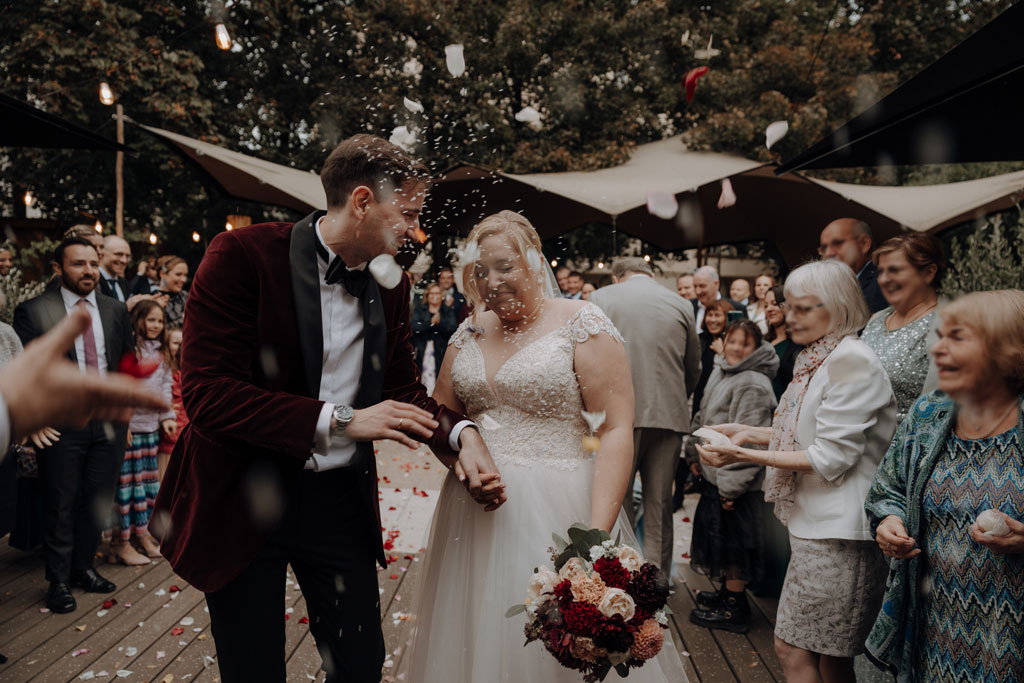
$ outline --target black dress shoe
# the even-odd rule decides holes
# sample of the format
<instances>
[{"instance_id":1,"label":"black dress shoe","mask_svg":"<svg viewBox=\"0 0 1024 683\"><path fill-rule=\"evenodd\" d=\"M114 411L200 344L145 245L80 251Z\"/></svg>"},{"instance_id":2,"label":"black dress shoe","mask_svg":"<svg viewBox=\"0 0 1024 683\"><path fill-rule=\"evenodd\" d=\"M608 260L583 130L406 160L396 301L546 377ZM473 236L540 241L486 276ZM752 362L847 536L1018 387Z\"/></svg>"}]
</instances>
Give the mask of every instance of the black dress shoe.
<instances>
[{"instance_id":1,"label":"black dress shoe","mask_svg":"<svg viewBox=\"0 0 1024 683\"><path fill-rule=\"evenodd\" d=\"M66 583L62 582L51 582L48 590L45 604L50 611L56 613L68 613L74 611L77 606L76 600L72 594L70 586Z\"/></svg>"},{"instance_id":2,"label":"black dress shoe","mask_svg":"<svg viewBox=\"0 0 1024 683\"><path fill-rule=\"evenodd\" d=\"M94 569L91 568L86 570L73 571L71 577L71 586L83 588L86 592L99 593L113 593L116 589L116 585L112 582L104 578Z\"/></svg>"},{"instance_id":3,"label":"black dress shoe","mask_svg":"<svg viewBox=\"0 0 1024 683\"><path fill-rule=\"evenodd\" d=\"M706 628L726 630L737 633L747 633L749 629L749 622L751 614L750 606L744 593L736 593L725 591L723 595L724 603L721 607L713 609L695 609L690 612L689 618L692 623Z\"/></svg>"}]
</instances>

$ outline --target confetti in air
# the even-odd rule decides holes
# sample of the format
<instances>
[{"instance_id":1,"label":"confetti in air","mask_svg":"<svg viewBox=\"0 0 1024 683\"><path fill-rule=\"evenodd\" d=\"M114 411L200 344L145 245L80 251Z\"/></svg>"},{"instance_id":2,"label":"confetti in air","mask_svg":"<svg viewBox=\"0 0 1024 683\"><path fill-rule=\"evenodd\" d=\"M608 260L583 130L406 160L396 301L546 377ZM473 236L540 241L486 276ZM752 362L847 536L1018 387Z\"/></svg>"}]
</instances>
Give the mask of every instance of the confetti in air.
<instances>
[{"instance_id":1,"label":"confetti in air","mask_svg":"<svg viewBox=\"0 0 1024 683\"><path fill-rule=\"evenodd\" d=\"M416 143L416 135L409 130L407 126L399 126L393 129L389 142L396 145L410 152Z\"/></svg>"},{"instance_id":2,"label":"confetti in air","mask_svg":"<svg viewBox=\"0 0 1024 683\"><path fill-rule=\"evenodd\" d=\"M541 117L540 113L532 106L526 106L515 115L515 119L520 122L529 123L540 121Z\"/></svg>"},{"instance_id":3,"label":"confetti in air","mask_svg":"<svg viewBox=\"0 0 1024 683\"><path fill-rule=\"evenodd\" d=\"M717 205L720 210L735 205L737 198L732 186L730 179L726 178L721 181L721 193Z\"/></svg>"},{"instance_id":4,"label":"confetti in air","mask_svg":"<svg viewBox=\"0 0 1024 683\"><path fill-rule=\"evenodd\" d=\"M422 104L406 97L404 100L404 105L407 110L413 113L421 113L425 110Z\"/></svg>"},{"instance_id":5,"label":"confetti in air","mask_svg":"<svg viewBox=\"0 0 1024 683\"><path fill-rule=\"evenodd\" d=\"M709 67L705 66L701 66L690 70L686 74L683 82L683 86L686 92L686 99L688 103L691 102L694 96L698 80L709 72Z\"/></svg>"},{"instance_id":6,"label":"confetti in air","mask_svg":"<svg viewBox=\"0 0 1024 683\"><path fill-rule=\"evenodd\" d=\"M382 254L372 259L369 265L369 269L371 274L380 286L388 290L393 289L398 286L403 276L403 272L401 268L390 254Z\"/></svg>"},{"instance_id":7,"label":"confetti in air","mask_svg":"<svg viewBox=\"0 0 1024 683\"><path fill-rule=\"evenodd\" d=\"M445 47L446 65L452 76L459 77L465 73L465 62L464 58L463 45L459 44L453 44Z\"/></svg>"},{"instance_id":8,"label":"confetti in air","mask_svg":"<svg viewBox=\"0 0 1024 683\"><path fill-rule=\"evenodd\" d=\"M606 411L595 412L581 411L582 416L587 423L592 433L597 432L604 423L606 419Z\"/></svg>"},{"instance_id":9,"label":"confetti in air","mask_svg":"<svg viewBox=\"0 0 1024 683\"><path fill-rule=\"evenodd\" d=\"M679 208L678 202L674 194L665 192L648 192L646 196L647 206L649 213L665 220L669 220L675 217Z\"/></svg>"},{"instance_id":10,"label":"confetti in air","mask_svg":"<svg viewBox=\"0 0 1024 683\"><path fill-rule=\"evenodd\" d=\"M784 137L785 137L789 130L789 126L788 122L784 120L780 120L771 123L766 129L766 147L770 150L772 146Z\"/></svg>"}]
</instances>

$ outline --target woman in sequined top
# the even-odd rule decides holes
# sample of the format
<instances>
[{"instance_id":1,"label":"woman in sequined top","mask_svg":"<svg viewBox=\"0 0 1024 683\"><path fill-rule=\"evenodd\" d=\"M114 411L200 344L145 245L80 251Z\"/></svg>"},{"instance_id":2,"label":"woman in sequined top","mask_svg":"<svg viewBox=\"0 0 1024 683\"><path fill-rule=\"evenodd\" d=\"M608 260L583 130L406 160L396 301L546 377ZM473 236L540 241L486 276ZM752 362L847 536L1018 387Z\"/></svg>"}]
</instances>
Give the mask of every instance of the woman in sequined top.
<instances>
[{"instance_id":1,"label":"woman in sequined top","mask_svg":"<svg viewBox=\"0 0 1024 683\"><path fill-rule=\"evenodd\" d=\"M866 644L871 659L903 681L1024 681L1024 416L1024 292L1017 290L975 292L941 308L938 340L931 348L938 371L938 390L920 397L900 427L878 469L865 507L878 545L891 562L884 602ZM981 512L988 511L1005 525L1001 530L982 525Z\"/></svg>"},{"instance_id":2,"label":"woman in sequined top","mask_svg":"<svg viewBox=\"0 0 1024 683\"><path fill-rule=\"evenodd\" d=\"M897 402L897 419L901 423L918 397L934 389L938 380L936 368L927 351L936 338L938 297L937 290L946 266L940 241L930 234L906 234L888 240L872 253L877 269L879 287L890 306L874 315L862 333L862 339L875 352L889 376Z\"/></svg>"},{"instance_id":3,"label":"woman in sequined top","mask_svg":"<svg viewBox=\"0 0 1024 683\"><path fill-rule=\"evenodd\" d=\"M183 323L185 306L188 295L185 285L188 279L189 268L185 260L179 257L172 257L161 266L161 274L162 280L161 291L167 294L168 298L164 307L168 320L168 324L173 327L182 327Z\"/></svg>"}]
</instances>

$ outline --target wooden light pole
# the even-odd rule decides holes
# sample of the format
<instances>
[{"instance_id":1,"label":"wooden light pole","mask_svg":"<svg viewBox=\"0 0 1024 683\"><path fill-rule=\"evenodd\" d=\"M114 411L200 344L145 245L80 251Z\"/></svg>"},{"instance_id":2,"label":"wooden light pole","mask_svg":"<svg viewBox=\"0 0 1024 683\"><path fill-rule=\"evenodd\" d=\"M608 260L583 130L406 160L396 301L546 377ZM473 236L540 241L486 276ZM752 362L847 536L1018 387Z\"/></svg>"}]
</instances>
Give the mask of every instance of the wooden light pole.
<instances>
[{"instance_id":1,"label":"wooden light pole","mask_svg":"<svg viewBox=\"0 0 1024 683\"><path fill-rule=\"evenodd\" d=\"M116 203L115 224L116 236L123 237L124 188L123 185L123 175L124 155L123 151L119 149L116 153L116 164L115 168L116 178ZM123 108L119 102L116 106L116 122L117 142L123 145L124 141Z\"/></svg>"}]
</instances>

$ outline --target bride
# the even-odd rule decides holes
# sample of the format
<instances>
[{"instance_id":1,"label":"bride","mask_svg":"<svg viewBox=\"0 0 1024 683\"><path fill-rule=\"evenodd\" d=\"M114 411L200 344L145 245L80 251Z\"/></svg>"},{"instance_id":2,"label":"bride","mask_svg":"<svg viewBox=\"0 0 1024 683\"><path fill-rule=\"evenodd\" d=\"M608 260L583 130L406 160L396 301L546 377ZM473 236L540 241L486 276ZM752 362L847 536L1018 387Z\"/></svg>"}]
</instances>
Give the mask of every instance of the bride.
<instances>
[{"instance_id":1,"label":"bride","mask_svg":"<svg viewBox=\"0 0 1024 683\"><path fill-rule=\"evenodd\" d=\"M492 512L477 506L454 472L446 477L434 516L424 563L412 644L402 668L408 683L487 683L506 681L542 683L580 681L580 673L561 667L538 641L524 648L524 615L505 619L506 609L525 600L527 583L535 567L550 563L551 532L562 534L576 521L623 535L625 542L637 547L622 508L632 468L634 399L624 341L609 319L594 304L557 298L537 233L526 218L509 210L485 218L470 232L462 276L463 291L478 309L452 336L433 395L437 401L475 420L500 472L485 481L492 492L504 486L508 501ZM630 674L633 683L687 680L668 631L661 654ZM586 453L581 440L590 433L581 411L605 413L597 455Z\"/></svg>"}]
</instances>

